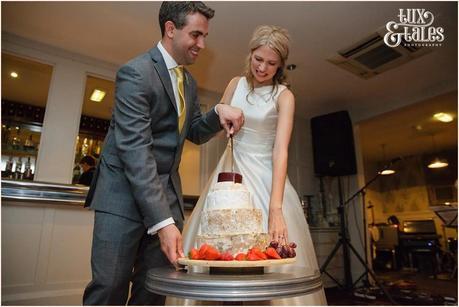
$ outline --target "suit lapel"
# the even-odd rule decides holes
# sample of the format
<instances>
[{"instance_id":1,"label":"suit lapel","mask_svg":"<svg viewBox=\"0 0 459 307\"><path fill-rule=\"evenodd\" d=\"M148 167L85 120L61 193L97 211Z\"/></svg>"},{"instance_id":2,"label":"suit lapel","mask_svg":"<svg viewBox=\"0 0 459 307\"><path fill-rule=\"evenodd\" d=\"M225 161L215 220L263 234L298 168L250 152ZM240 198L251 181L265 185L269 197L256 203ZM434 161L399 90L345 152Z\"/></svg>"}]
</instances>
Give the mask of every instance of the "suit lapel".
<instances>
[{"instance_id":1,"label":"suit lapel","mask_svg":"<svg viewBox=\"0 0 459 307\"><path fill-rule=\"evenodd\" d=\"M173 91L170 75L163 58L158 48L156 47L150 50L150 54L152 58L155 63L154 66L166 91L175 110L177 113L177 108Z\"/></svg>"}]
</instances>

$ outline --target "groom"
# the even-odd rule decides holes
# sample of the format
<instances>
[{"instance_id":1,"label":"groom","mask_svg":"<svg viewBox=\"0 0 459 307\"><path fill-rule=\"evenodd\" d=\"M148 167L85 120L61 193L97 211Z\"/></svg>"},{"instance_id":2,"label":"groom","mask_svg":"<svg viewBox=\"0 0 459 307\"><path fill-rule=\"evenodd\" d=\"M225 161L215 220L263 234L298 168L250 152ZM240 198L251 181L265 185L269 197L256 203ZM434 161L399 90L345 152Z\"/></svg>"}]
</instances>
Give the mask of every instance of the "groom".
<instances>
[{"instance_id":1,"label":"groom","mask_svg":"<svg viewBox=\"0 0 459 307\"><path fill-rule=\"evenodd\" d=\"M156 47L130 61L118 71L116 80L115 107L98 166L85 203L95 211L95 217L91 258L92 280L85 289L83 300L84 305L124 305L127 300L130 280L132 282L131 295L128 303L140 305L163 305L166 297L147 292L144 286L147 271L154 267L170 265L183 255L181 231L184 217L181 185L178 169L185 138L199 144L206 142L223 126L228 133L236 133L244 122L241 110L224 104L219 104L205 115L201 114L195 82L190 73L181 66L194 64L200 50L204 48L210 19L214 16L214 11L201 2L164 2L161 6L159 16L162 38Z\"/></svg>"}]
</instances>

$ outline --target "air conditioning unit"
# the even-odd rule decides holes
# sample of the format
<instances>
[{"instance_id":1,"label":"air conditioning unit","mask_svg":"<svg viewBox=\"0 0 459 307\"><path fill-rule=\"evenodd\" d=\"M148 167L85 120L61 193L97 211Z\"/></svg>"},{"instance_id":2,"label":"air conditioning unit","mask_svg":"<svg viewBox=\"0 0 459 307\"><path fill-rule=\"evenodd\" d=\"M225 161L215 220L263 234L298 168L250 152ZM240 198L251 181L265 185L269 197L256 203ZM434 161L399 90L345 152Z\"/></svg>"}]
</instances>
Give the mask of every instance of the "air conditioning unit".
<instances>
[{"instance_id":1,"label":"air conditioning unit","mask_svg":"<svg viewBox=\"0 0 459 307\"><path fill-rule=\"evenodd\" d=\"M401 45L394 47L389 47L384 42L384 36L387 31L385 27L382 27L374 33L352 45L346 48L339 50L336 55L326 60L364 79L368 79L383 72L401 65L409 61L431 52L432 48L421 46L414 46L402 39Z\"/></svg>"}]
</instances>

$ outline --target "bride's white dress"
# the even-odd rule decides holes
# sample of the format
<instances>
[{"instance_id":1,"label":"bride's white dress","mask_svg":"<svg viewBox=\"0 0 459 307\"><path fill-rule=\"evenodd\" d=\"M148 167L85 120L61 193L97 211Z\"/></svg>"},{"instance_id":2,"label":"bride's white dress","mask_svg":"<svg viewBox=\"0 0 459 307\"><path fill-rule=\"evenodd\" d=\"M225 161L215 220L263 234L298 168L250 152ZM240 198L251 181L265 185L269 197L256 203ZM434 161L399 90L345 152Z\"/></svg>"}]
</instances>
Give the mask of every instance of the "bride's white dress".
<instances>
[{"instance_id":1,"label":"bride's white dress","mask_svg":"<svg viewBox=\"0 0 459 307\"><path fill-rule=\"evenodd\" d=\"M277 90L272 91L272 86L265 86L257 88L249 94L250 90L245 77L241 77L232 98L231 105L242 109L245 119L244 125L233 140L234 164L234 170L243 175L243 182L252 194L254 207L262 209L263 215L263 223L264 231L268 232L268 220L269 206L272 178L272 152L275 139L278 116L277 101L280 94L286 87L280 84ZM304 267L312 277L320 274L310 233L298 195L288 179L286 179L282 211L288 228L288 241L297 243L296 254L297 261L291 265ZM223 171L231 171L231 148L229 143L208 183L202 193L183 232L184 250L186 254L195 244L195 237L200 231L200 219L202 211L206 206L206 197L210 187L216 183L218 174ZM327 305L323 289L308 295L271 301L268 303L275 305ZM191 300L172 300L168 297L168 303L179 305L191 303ZM288 270L288 265L271 267L271 271L281 272Z\"/></svg>"}]
</instances>

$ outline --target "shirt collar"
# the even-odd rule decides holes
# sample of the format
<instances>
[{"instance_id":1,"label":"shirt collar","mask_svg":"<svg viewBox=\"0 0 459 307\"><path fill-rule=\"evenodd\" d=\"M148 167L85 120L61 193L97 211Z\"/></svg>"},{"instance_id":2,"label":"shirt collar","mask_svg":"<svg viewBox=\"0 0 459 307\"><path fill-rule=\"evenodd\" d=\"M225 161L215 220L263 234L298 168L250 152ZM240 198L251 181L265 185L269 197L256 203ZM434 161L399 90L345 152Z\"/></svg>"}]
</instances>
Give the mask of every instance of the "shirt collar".
<instances>
[{"instance_id":1,"label":"shirt collar","mask_svg":"<svg viewBox=\"0 0 459 307\"><path fill-rule=\"evenodd\" d=\"M178 66L177 62L173 59L173 58L167 51L162 44L160 40L157 45L158 48L163 57L164 60L167 68L169 70Z\"/></svg>"}]
</instances>

